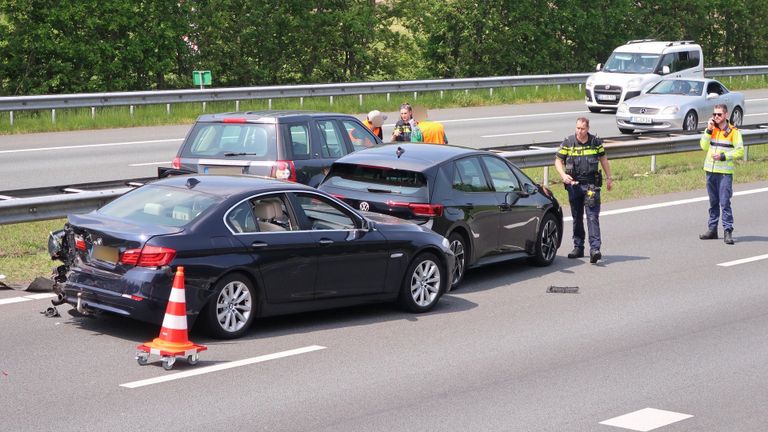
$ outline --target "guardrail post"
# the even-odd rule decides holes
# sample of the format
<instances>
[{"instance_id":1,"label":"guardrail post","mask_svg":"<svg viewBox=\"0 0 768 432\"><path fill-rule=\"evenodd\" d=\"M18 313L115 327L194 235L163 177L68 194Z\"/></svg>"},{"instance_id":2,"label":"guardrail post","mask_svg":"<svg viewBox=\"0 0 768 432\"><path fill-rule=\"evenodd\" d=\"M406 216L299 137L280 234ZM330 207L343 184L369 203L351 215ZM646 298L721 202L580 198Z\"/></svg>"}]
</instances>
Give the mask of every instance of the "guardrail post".
<instances>
[{"instance_id":1,"label":"guardrail post","mask_svg":"<svg viewBox=\"0 0 768 432\"><path fill-rule=\"evenodd\" d=\"M133 118L134 114L134 105L130 105L129 108L130 117Z\"/></svg>"},{"instance_id":2,"label":"guardrail post","mask_svg":"<svg viewBox=\"0 0 768 432\"><path fill-rule=\"evenodd\" d=\"M414 101L417 100L418 95L417 93L419 92L414 91L413 93L413 97Z\"/></svg>"},{"instance_id":3,"label":"guardrail post","mask_svg":"<svg viewBox=\"0 0 768 432\"><path fill-rule=\"evenodd\" d=\"M268 109L271 110L272 108L272 100L270 97L268 100Z\"/></svg>"},{"instance_id":4,"label":"guardrail post","mask_svg":"<svg viewBox=\"0 0 768 432\"><path fill-rule=\"evenodd\" d=\"M744 150L743 159L745 162L748 160L748 156L749 148L748 146L744 146Z\"/></svg>"},{"instance_id":5,"label":"guardrail post","mask_svg":"<svg viewBox=\"0 0 768 432\"><path fill-rule=\"evenodd\" d=\"M549 182L549 166L545 166L543 169L543 184L544 186L548 186Z\"/></svg>"},{"instance_id":6,"label":"guardrail post","mask_svg":"<svg viewBox=\"0 0 768 432\"><path fill-rule=\"evenodd\" d=\"M166 111L167 115L170 115L171 111L171 105L172 104L168 103L166 105Z\"/></svg>"},{"instance_id":7,"label":"guardrail post","mask_svg":"<svg viewBox=\"0 0 768 432\"><path fill-rule=\"evenodd\" d=\"M581 92L582 90L582 85L580 82L578 85L578 91Z\"/></svg>"},{"instance_id":8,"label":"guardrail post","mask_svg":"<svg viewBox=\"0 0 768 432\"><path fill-rule=\"evenodd\" d=\"M333 95L329 96L329 102L332 107L333 103Z\"/></svg>"},{"instance_id":9,"label":"guardrail post","mask_svg":"<svg viewBox=\"0 0 768 432\"><path fill-rule=\"evenodd\" d=\"M304 103L304 97L300 97L300 107L304 108L303 107Z\"/></svg>"},{"instance_id":10,"label":"guardrail post","mask_svg":"<svg viewBox=\"0 0 768 432\"><path fill-rule=\"evenodd\" d=\"M57 122L56 121L56 111L57 110L53 109L51 110L52 122L53 123Z\"/></svg>"},{"instance_id":11,"label":"guardrail post","mask_svg":"<svg viewBox=\"0 0 768 432\"><path fill-rule=\"evenodd\" d=\"M390 94L388 91L386 94L386 98L387 102L390 102Z\"/></svg>"},{"instance_id":12,"label":"guardrail post","mask_svg":"<svg viewBox=\"0 0 768 432\"><path fill-rule=\"evenodd\" d=\"M9 111L10 117L10 126L13 126L14 122L14 113L13 111Z\"/></svg>"},{"instance_id":13,"label":"guardrail post","mask_svg":"<svg viewBox=\"0 0 768 432\"><path fill-rule=\"evenodd\" d=\"M359 96L359 105L362 106L363 104L363 96L361 93Z\"/></svg>"},{"instance_id":14,"label":"guardrail post","mask_svg":"<svg viewBox=\"0 0 768 432\"><path fill-rule=\"evenodd\" d=\"M656 155L651 155L651 162L650 171L654 173L656 172Z\"/></svg>"},{"instance_id":15,"label":"guardrail post","mask_svg":"<svg viewBox=\"0 0 768 432\"><path fill-rule=\"evenodd\" d=\"M241 101L237 100L235 102L235 111L238 112L240 111L240 102Z\"/></svg>"},{"instance_id":16,"label":"guardrail post","mask_svg":"<svg viewBox=\"0 0 768 432\"><path fill-rule=\"evenodd\" d=\"M492 99L493 95L493 88L489 88L489 97L491 97Z\"/></svg>"},{"instance_id":17,"label":"guardrail post","mask_svg":"<svg viewBox=\"0 0 768 432\"><path fill-rule=\"evenodd\" d=\"M96 112L95 107L91 107L91 115L92 119L95 119L95 116Z\"/></svg>"},{"instance_id":18,"label":"guardrail post","mask_svg":"<svg viewBox=\"0 0 768 432\"><path fill-rule=\"evenodd\" d=\"M440 99L443 99L444 93L444 91L442 90L440 90Z\"/></svg>"}]
</instances>

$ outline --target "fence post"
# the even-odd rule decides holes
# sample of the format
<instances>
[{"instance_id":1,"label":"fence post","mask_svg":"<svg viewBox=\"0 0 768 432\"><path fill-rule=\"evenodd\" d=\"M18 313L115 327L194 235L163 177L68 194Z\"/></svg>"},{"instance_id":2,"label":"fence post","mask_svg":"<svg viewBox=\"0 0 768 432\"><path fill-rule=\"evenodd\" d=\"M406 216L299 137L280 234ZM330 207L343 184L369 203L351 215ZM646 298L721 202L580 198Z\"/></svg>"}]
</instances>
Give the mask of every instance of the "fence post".
<instances>
[{"instance_id":1,"label":"fence post","mask_svg":"<svg viewBox=\"0 0 768 432\"><path fill-rule=\"evenodd\" d=\"M56 121L56 111L57 110L53 109L51 110L52 122L53 123L57 122Z\"/></svg>"},{"instance_id":2,"label":"fence post","mask_svg":"<svg viewBox=\"0 0 768 432\"><path fill-rule=\"evenodd\" d=\"M10 117L10 126L13 126L14 122L14 113L13 111L9 111Z\"/></svg>"},{"instance_id":3,"label":"fence post","mask_svg":"<svg viewBox=\"0 0 768 432\"><path fill-rule=\"evenodd\" d=\"M333 104L333 95L329 96L329 100L331 107Z\"/></svg>"},{"instance_id":4,"label":"fence post","mask_svg":"<svg viewBox=\"0 0 768 432\"><path fill-rule=\"evenodd\" d=\"M491 97L492 99L493 95L493 88L489 88L489 97Z\"/></svg>"},{"instance_id":5,"label":"fence post","mask_svg":"<svg viewBox=\"0 0 768 432\"><path fill-rule=\"evenodd\" d=\"M130 105L129 108L130 117L133 118L134 114L134 105Z\"/></svg>"},{"instance_id":6,"label":"fence post","mask_svg":"<svg viewBox=\"0 0 768 432\"><path fill-rule=\"evenodd\" d=\"M91 115L92 119L95 119L95 115L96 111L95 107L91 107Z\"/></svg>"},{"instance_id":7,"label":"fence post","mask_svg":"<svg viewBox=\"0 0 768 432\"><path fill-rule=\"evenodd\" d=\"M303 109L304 101L304 97L302 97L304 96L300 97L300 107L302 107Z\"/></svg>"},{"instance_id":8,"label":"fence post","mask_svg":"<svg viewBox=\"0 0 768 432\"><path fill-rule=\"evenodd\" d=\"M543 169L543 184L544 186L548 186L549 184L549 166L545 166Z\"/></svg>"},{"instance_id":9,"label":"fence post","mask_svg":"<svg viewBox=\"0 0 768 432\"><path fill-rule=\"evenodd\" d=\"M167 115L170 115L171 111L171 105L172 104L168 103L166 105L166 111Z\"/></svg>"},{"instance_id":10,"label":"fence post","mask_svg":"<svg viewBox=\"0 0 768 432\"><path fill-rule=\"evenodd\" d=\"M362 106L363 104L363 94L360 94L359 97L359 105Z\"/></svg>"},{"instance_id":11,"label":"fence post","mask_svg":"<svg viewBox=\"0 0 768 432\"><path fill-rule=\"evenodd\" d=\"M656 164L656 155L651 155L651 160L650 171L655 174L657 165Z\"/></svg>"},{"instance_id":12,"label":"fence post","mask_svg":"<svg viewBox=\"0 0 768 432\"><path fill-rule=\"evenodd\" d=\"M268 100L268 109L271 110L272 108L272 100L270 97Z\"/></svg>"}]
</instances>

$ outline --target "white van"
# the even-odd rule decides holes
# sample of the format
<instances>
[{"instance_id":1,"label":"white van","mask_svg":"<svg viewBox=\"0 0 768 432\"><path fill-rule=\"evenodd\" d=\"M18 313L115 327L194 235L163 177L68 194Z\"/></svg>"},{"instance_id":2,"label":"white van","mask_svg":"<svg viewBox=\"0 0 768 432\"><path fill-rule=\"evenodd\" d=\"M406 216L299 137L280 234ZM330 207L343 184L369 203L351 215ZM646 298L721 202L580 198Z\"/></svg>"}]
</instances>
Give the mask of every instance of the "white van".
<instances>
[{"instance_id":1,"label":"white van","mask_svg":"<svg viewBox=\"0 0 768 432\"><path fill-rule=\"evenodd\" d=\"M630 41L614 50L604 65L598 64L596 68L597 72L589 76L586 82L586 106L592 112L599 112L603 109L615 110L624 101L640 95L642 90L658 82L666 75L673 77L703 77L704 72L702 47L692 41L658 41L645 39Z\"/></svg>"}]
</instances>

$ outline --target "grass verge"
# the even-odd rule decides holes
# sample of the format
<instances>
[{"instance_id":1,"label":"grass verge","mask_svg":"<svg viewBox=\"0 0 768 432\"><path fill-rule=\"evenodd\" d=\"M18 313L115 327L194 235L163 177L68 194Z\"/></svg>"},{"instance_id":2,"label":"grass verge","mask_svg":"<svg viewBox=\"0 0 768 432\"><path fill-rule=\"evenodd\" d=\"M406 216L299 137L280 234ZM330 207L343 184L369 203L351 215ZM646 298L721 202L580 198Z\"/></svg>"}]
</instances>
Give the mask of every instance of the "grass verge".
<instances>
[{"instance_id":1,"label":"grass verge","mask_svg":"<svg viewBox=\"0 0 768 432\"><path fill-rule=\"evenodd\" d=\"M657 156L657 172L650 172L650 157L645 157L610 161L615 182L613 191L603 193L603 202L608 202L683 191L700 190L704 194L703 152L684 153ZM5 284L25 286L37 276L49 277L52 270L58 263L51 260L47 253L47 240L49 232L59 229L63 226L65 219L53 220L22 224L0 225L0 274L6 275ZM736 161L735 183L749 183L768 180L766 165L768 161L768 144L749 147L749 161ZM555 173L556 182L550 184L551 188L560 202L567 207L567 196ZM525 170L535 181L543 181L543 167ZM550 180L555 171L550 168Z\"/></svg>"}]
</instances>

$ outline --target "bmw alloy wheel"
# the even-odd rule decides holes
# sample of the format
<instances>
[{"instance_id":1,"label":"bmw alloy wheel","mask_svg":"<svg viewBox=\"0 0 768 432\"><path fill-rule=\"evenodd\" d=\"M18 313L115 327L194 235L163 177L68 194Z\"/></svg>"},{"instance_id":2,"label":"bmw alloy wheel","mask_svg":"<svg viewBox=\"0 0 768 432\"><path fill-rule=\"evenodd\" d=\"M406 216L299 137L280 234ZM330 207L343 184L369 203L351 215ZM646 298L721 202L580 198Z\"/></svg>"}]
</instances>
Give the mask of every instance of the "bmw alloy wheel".
<instances>
[{"instance_id":1,"label":"bmw alloy wheel","mask_svg":"<svg viewBox=\"0 0 768 432\"><path fill-rule=\"evenodd\" d=\"M414 269L410 278L410 290L411 296L415 304L422 308L430 307L437 298L440 292L441 276L438 264L430 259L424 259Z\"/></svg>"},{"instance_id":2,"label":"bmw alloy wheel","mask_svg":"<svg viewBox=\"0 0 768 432\"><path fill-rule=\"evenodd\" d=\"M216 313L219 324L224 331L231 332L236 332L242 329L247 323L252 311L252 299L250 290L240 281L233 281L226 285L219 294L216 305Z\"/></svg>"}]
</instances>

